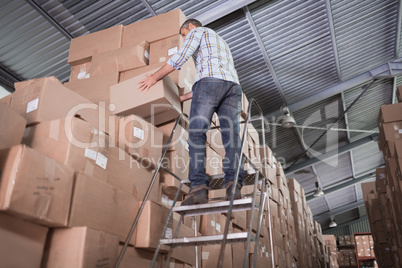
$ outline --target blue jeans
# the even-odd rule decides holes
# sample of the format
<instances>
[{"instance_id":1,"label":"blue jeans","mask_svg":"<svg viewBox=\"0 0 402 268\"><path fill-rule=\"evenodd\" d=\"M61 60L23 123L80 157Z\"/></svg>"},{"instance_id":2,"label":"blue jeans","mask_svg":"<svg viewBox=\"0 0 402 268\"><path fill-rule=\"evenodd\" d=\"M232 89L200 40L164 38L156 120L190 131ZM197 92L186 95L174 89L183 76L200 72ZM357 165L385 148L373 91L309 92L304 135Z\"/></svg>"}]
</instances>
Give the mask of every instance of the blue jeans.
<instances>
[{"instance_id":1,"label":"blue jeans","mask_svg":"<svg viewBox=\"0 0 402 268\"><path fill-rule=\"evenodd\" d=\"M189 167L189 179L191 182L191 189L203 185L209 185L208 177L206 173L206 133L210 127L212 117L214 112L218 114L222 135L222 139L226 154L223 160L223 168L225 183L225 187L231 181L233 181L236 174L236 170L239 164L241 149L240 128L239 123L241 108L242 91L240 85L233 82L223 80L215 78L203 78L195 83L193 87L193 94L189 121L189 137L188 141L189 145L190 166ZM242 161L241 165L238 182L243 185L244 170Z\"/></svg>"}]
</instances>

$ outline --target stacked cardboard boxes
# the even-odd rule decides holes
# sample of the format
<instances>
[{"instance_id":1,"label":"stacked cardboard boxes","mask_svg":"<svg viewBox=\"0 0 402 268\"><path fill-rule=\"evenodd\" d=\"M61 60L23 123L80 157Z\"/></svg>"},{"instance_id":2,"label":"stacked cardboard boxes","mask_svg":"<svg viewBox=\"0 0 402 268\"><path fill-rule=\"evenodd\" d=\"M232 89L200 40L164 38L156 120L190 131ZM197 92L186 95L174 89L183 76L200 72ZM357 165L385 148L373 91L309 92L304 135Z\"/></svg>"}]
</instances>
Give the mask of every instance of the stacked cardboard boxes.
<instances>
[{"instance_id":1,"label":"stacked cardboard boxes","mask_svg":"<svg viewBox=\"0 0 402 268\"><path fill-rule=\"evenodd\" d=\"M68 62L71 66L70 81L63 84L53 76L16 83L16 92L0 101L0 124L2 131L0 138L0 233L8 239L0 241L2 263L11 266L49 267L88 267L95 266L110 267L114 265L150 183L154 177L155 182L120 267L149 266L156 248L174 195L179 185L178 180L165 171L155 176L155 170L174 125L174 119L183 111L188 114L191 101L180 103L178 96L190 91L196 72L193 61L188 61L180 71L175 71L160 81L147 93L137 91L139 81L165 64L169 57L184 43L177 33L186 18L180 10L173 11L125 26L119 25L71 40ZM287 179L279 162L274 158L271 149L260 145L258 132L250 125L245 137L244 154L247 159L245 169L252 172L261 172L269 179L269 205L264 210L259 246L250 245L250 267L254 256L257 260L257 267L331 267L320 227L313 219L302 189L294 179ZM251 222L250 212L234 212L231 220L222 214L204 216L197 220L185 219L178 237L189 237L195 235L222 234L226 221L230 220L230 232L243 232L251 225L255 233L257 226L257 217ZM163 160L167 167L182 179L188 179L188 122L184 120L179 123ZM206 172L211 176L221 175L225 153L219 128L208 131ZM173 251L170 267L195 267L195 249L182 247ZM242 267L245 244L235 244L226 246L224 267ZM219 246L199 247L202 267L210 267L218 264ZM172 237L179 220L178 215L174 214L164 237ZM222 199L226 193L224 189L210 192L212 199ZM157 259L158 266L166 263L166 248L163 248ZM243 93L242 116L246 115L248 108L247 98ZM250 197L253 186L244 186L241 193ZM188 193L188 186L183 186L179 200ZM219 126L219 120L215 114L211 127Z\"/></svg>"},{"instance_id":2,"label":"stacked cardboard boxes","mask_svg":"<svg viewBox=\"0 0 402 268\"><path fill-rule=\"evenodd\" d=\"M378 168L376 172L376 182L362 184L366 208L368 213L370 225L374 242L374 250L377 261L380 267L398 267L402 265L402 237L401 228L402 224L401 211L401 189L400 182L402 175L400 162L402 155L401 125L402 119L401 115L402 109L402 102L381 106L377 121L379 129L378 145L383 154L385 164L385 168ZM399 101L401 95L402 87L399 86L397 91Z\"/></svg>"}]
</instances>

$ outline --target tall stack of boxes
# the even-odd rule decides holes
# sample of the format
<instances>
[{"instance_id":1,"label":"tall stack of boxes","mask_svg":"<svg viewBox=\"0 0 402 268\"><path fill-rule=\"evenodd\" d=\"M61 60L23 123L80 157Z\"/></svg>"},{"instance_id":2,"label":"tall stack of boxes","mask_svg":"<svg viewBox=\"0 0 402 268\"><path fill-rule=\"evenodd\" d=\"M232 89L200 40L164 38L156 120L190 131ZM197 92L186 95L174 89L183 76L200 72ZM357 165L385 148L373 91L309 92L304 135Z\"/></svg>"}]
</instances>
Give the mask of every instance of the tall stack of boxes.
<instances>
[{"instance_id":1,"label":"tall stack of boxes","mask_svg":"<svg viewBox=\"0 0 402 268\"><path fill-rule=\"evenodd\" d=\"M385 167L376 169L376 182L362 184L363 191L371 229L374 242L374 250L377 261L380 267L398 267L402 265L402 234L401 230L402 222L401 214L402 208L401 190L402 188L400 184L401 180L402 137L402 88L400 85L397 90L398 103L381 106L377 122L379 129L378 145L383 154L385 163Z\"/></svg>"},{"instance_id":2,"label":"tall stack of boxes","mask_svg":"<svg viewBox=\"0 0 402 268\"><path fill-rule=\"evenodd\" d=\"M328 267L339 267L338 260L339 252L337 246L337 241L335 236L333 235L323 235L324 242L325 244L325 248L328 254L329 258L330 266Z\"/></svg>"},{"instance_id":3,"label":"tall stack of boxes","mask_svg":"<svg viewBox=\"0 0 402 268\"><path fill-rule=\"evenodd\" d=\"M178 30L186 18L180 10L173 11L125 26L119 25L72 40L68 60L71 67L70 81L63 84L53 76L16 83L16 92L0 101L0 211L0 235L8 238L0 240L0 258L5 266L56 267L61 263L66 267L112 267L116 261L149 185L178 115L184 112L188 114L191 101L180 103L179 96L190 91L196 74L194 63L190 60L179 71L175 71L160 81L147 93L136 90L139 81L162 66L184 44ZM257 257L257 267L272 267L272 257L275 261L274 267L331 267L330 252L327 248L318 223L313 221L311 211L307 205L302 187L293 179L287 179L280 164L275 158L269 148L260 146L258 132L250 125L246 138L244 154L254 164L245 163L245 170L253 170L253 165L269 179L269 207L265 207L258 249L250 245L250 266L253 256ZM158 243L173 198L179 185L177 179L167 172L159 172L120 267L149 266ZM188 122L181 120L166 153L163 164L184 180L188 175ZM196 225L198 235L222 234L227 219L224 213L184 220L179 236L184 237L194 236ZM209 176L221 175L224 150L219 129L211 129L207 136L207 172ZM169 267L195 267L194 246L174 249ZM242 267L245 244L235 244L226 246L224 267ZM200 260L203 268L217 265L219 254L219 246L201 246ZM251 222L250 212L242 211L232 214L230 232L244 232ZM167 237L171 237L180 218L175 213L168 225ZM223 198L225 189L210 191L210 199ZM157 259L158 265L165 264L167 248L163 247ZM242 117L246 116L248 105L247 99L243 93ZM246 197L252 194L253 186L244 186L242 192ZM189 192L185 185L180 194L180 200ZM219 121L215 115L211 126L219 126ZM257 219L255 215L252 229L256 231Z\"/></svg>"}]
</instances>

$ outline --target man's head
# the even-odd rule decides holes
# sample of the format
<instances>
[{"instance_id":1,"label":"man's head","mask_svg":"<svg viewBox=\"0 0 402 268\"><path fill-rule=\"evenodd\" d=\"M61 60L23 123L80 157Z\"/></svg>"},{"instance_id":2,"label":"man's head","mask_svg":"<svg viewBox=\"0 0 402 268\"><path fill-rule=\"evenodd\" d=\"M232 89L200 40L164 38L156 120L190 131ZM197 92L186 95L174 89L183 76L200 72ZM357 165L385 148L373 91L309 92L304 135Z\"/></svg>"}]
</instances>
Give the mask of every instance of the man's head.
<instances>
[{"instance_id":1,"label":"man's head","mask_svg":"<svg viewBox=\"0 0 402 268\"><path fill-rule=\"evenodd\" d=\"M202 27L202 23L197 20L193 19L187 19L182 25L180 29L179 33L185 40L185 38L188 33L188 32L197 27Z\"/></svg>"}]
</instances>

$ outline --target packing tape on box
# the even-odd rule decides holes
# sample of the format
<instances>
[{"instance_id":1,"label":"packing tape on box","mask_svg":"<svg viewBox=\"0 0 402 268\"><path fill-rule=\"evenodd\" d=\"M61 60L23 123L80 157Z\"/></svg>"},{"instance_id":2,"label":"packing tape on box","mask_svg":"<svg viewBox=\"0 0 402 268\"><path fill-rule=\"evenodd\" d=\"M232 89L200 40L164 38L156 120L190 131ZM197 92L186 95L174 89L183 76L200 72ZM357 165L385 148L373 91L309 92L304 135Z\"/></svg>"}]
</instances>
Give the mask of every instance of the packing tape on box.
<instances>
[{"instance_id":1,"label":"packing tape on box","mask_svg":"<svg viewBox=\"0 0 402 268\"><path fill-rule=\"evenodd\" d=\"M55 160L51 159L52 158L45 157L45 176L50 180L48 181L52 181L56 179L55 177L56 175L56 164Z\"/></svg>"},{"instance_id":2,"label":"packing tape on box","mask_svg":"<svg viewBox=\"0 0 402 268\"><path fill-rule=\"evenodd\" d=\"M84 172L86 174L92 176L94 175L94 165L88 160L87 160L85 165Z\"/></svg>"},{"instance_id":3,"label":"packing tape on box","mask_svg":"<svg viewBox=\"0 0 402 268\"><path fill-rule=\"evenodd\" d=\"M58 141L59 139L59 134L60 120L52 120L54 121L50 121L49 134L49 138L54 139L52 140Z\"/></svg>"},{"instance_id":4,"label":"packing tape on box","mask_svg":"<svg viewBox=\"0 0 402 268\"><path fill-rule=\"evenodd\" d=\"M52 199L52 195L47 193L43 193L45 194L39 194L38 199L36 203L37 207L36 215L38 215L40 219L47 218L50 206Z\"/></svg>"}]
</instances>

